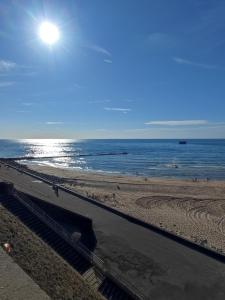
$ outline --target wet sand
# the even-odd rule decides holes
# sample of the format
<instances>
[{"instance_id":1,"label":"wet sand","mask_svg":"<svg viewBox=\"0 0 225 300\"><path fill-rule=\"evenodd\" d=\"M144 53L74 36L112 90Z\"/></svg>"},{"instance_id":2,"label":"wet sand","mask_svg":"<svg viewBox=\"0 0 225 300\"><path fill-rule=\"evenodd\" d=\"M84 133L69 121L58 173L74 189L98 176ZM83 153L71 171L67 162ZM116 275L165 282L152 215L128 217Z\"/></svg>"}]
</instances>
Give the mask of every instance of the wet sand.
<instances>
[{"instance_id":1,"label":"wet sand","mask_svg":"<svg viewBox=\"0 0 225 300\"><path fill-rule=\"evenodd\" d=\"M56 176L62 178L64 185L84 195L95 199L109 206L149 223L165 229L176 234L225 254L225 181L200 181L194 182L191 180L169 180L165 179L136 177L104 174L77 171L43 166L29 165L29 168L47 174Z\"/></svg>"}]
</instances>

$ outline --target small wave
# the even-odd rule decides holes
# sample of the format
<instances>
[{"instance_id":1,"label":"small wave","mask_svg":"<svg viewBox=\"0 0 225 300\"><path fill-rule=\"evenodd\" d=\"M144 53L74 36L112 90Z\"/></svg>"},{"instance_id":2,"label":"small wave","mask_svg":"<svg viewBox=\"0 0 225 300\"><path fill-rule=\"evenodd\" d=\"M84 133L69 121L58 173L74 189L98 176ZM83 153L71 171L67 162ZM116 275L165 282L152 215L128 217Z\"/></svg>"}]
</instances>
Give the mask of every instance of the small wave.
<instances>
[{"instance_id":1,"label":"small wave","mask_svg":"<svg viewBox=\"0 0 225 300\"><path fill-rule=\"evenodd\" d=\"M30 161L24 160L19 162L26 165L31 165L46 166L58 168L58 167L63 168L67 168L69 167L68 164L64 163L56 163L49 161L38 161L40 160L36 161L34 160Z\"/></svg>"},{"instance_id":2,"label":"small wave","mask_svg":"<svg viewBox=\"0 0 225 300\"><path fill-rule=\"evenodd\" d=\"M194 168L199 169L197 168L202 169L202 168L209 169L219 169L217 170L222 169L224 170L225 168L225 166L213 165L190 165L185 167L190 168Z\"/></svg>"},{"instance_id":3,"label":"small wave","mask_svg":"<svg viewBox=\"0 0 225 300\"><path fill-rule=\"evenodd\" d=\"M154 166L146 168L149 170L164 170L169 168L170 169L176 169L181 167L180 165L176 164L164 164L162 165Z\"/></svg>"},{"instance_id":4,"label":"small wave","mask_svg":"<svg viewBox=\"0 0 225 300\"><path fill-rule=\"evenodd\" d=\"M85 168L81 170L83 170L89 172L101 173L104 174L102 173L109 174L121 174L124 172L116 171L109 171L98 169L89 168Z\"/></svg>"},{"instance_id":5,"label":"small wave","mask_svg":"<svg viewBox=\"0 0 225 300\"><path fill-rule=\"evenodd\" d=\"M166 164L165 167L168 168L172 168L176 169L180 167L178 164L173 163L171 164Z\"/></svg>"}]
</instances>

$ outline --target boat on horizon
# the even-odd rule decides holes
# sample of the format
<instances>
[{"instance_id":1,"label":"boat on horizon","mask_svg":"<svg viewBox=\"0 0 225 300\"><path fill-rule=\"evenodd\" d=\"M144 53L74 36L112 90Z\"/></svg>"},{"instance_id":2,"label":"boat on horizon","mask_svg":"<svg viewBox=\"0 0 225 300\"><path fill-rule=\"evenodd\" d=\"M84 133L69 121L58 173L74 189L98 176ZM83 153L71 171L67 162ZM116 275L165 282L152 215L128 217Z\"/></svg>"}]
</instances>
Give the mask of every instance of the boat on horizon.
<instances>
[{"instance_id":1,"label":"boat on horizon","mask_svg":"<svg viewBox=\"0 0 225 300\"><path fill-rule=\"evenodd\" d=\"M181 140L180 139L179 144L187 144L187 141L185 140Z\"/></svg>"}]
</instances>

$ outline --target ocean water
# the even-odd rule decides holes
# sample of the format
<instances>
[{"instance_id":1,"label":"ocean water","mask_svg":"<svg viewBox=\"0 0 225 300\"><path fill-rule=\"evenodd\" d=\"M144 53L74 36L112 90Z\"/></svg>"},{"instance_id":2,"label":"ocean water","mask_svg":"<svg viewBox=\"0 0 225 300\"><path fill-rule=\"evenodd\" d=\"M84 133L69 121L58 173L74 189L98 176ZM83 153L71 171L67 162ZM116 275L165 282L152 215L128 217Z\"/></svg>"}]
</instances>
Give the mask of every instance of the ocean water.
<instances>
[{"instance_id":1,"label":"ocean water","mask_svg":"<svg viewBox=\"0 0 225 300\"><path fill-rule=\"evenodd\" d=\"M178 140L76 140L0 140L0 157L16 157L27 156L38 157L31 161L23 160L22 162L66 168L72 168L81 170L103 172L109 172L133 175L156 177L191 178L205 178L225 180L225 140L210 140L187 140L187 145L180 145ZM101 153L113 153L127 152L127 155L110 155L96 156ZM65 155L72 156L61 158L57 157L53 158L39 158L45 156L63 156ZM80 154L89 154L92 156L79 157Z\"/></svg>"}]
</instances>

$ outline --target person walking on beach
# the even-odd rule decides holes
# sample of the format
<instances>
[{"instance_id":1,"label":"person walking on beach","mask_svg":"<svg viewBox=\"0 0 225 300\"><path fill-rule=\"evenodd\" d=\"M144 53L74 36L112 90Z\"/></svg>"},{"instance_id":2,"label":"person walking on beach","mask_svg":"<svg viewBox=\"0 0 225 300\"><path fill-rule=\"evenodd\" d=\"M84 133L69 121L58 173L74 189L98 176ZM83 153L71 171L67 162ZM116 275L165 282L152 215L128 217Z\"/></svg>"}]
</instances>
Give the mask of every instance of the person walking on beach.
<instances>
[{"instance_id":1,"label":"person walking on beach","mask_svg":"<svg viewBox=\"0 0 225 300\"><path fill-rule=\"evenodd\" d=\"M54 184L53 183L53 187L52 187L57 197L58 197L59 193L58 190L58 186Z\"/></svg>"}]
</instances>

